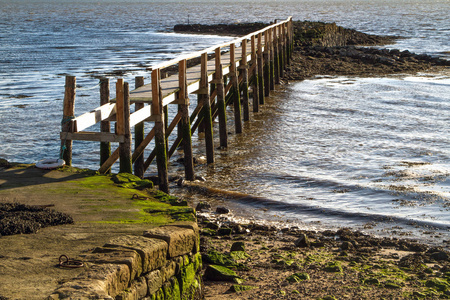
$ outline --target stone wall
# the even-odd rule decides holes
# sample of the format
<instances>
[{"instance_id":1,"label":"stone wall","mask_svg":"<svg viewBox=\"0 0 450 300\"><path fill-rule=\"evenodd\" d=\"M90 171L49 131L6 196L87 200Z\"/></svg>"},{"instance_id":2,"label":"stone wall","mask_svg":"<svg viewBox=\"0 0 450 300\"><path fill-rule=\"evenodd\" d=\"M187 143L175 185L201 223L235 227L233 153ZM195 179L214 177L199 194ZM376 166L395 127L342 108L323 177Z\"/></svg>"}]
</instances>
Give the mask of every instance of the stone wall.
<instances>
[{"instance_id":1,"label":"stone wall","mask_svg":"<svg viewBox=\"0 0 450 300\"><path fill-rule=\"evenodd\" d=\"M95 249L90 253L81 257L87 268L77 277L60 285L48 299L111 299L122 300L149 299L153 300L199 299L203 298L200 272L202 267L201 255L199 251L199 231L196 222L185 222L160 227L145 231L142 236L120 236L110 241L103 246Z\"/></svg>"}]
</instances>

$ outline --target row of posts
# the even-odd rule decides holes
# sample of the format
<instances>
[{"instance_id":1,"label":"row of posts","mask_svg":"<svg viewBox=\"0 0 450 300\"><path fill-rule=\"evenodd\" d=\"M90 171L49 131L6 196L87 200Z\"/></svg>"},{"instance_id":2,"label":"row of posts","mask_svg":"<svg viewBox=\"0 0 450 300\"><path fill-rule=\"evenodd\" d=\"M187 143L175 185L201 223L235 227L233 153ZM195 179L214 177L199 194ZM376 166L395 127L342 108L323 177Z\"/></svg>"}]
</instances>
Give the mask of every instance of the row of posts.
<instances>
[{"instance_id":1,"label":"row of posts","mask_svg":"<svg viewBox=\"0 0 450 300\"><path fill-rule=\"evenodd\" d=\"M214 79L208 83L207 63L208 59L207 53L201 54L201 71L200 88L197 92L198 96L198 105L191 116L189 112L189 99L187 89L187 60L181 60L178 64L179 89L176 101L171 103L179 105L179 112L168 127L167 105L163 105L161 89L161 69L154 69L151 74L152 96L151 119L155 124L151 132L145 138L143 121L135 125L135 148L133 154L130 121L130 91L129 84L118 78L116 85L116 122L115 133L123 138L119 143L119 147L112 155L110 142L100 142L100 173L110 172L111 165L120 157L120 172L132 173L134 164L134 174L142 178L151 161L156 157L160 190L169 193L167 161L181 142L184 152L185 176L186 180L194 180L194 167L192 151L191 133L198 128L205 134L207 164L214 163L213 120L217 115L219 120L219 128L220 148L228 148L227 136L226 105L234 104L235 133L242 133L242 117L241 113L243 109L243 121L250 120L249 108L249 84L252 88L252 100L253 112L258 112L260 105L264 104L265 99L284 75L284 68L289 62L292 51L292 20L288 22L272 28L251 36L251 61L247 62L247 39L241 40L242 58L237 66L235 58L236 47L234 43L230 45L230 70L228 76L224 77L220 46L215 49L215 72ZM73 119L74 111L76 78L68 75L66 79L62 132L73 131L68 122L63 121ZM110 102L109 81L106 77L100 80L100 104L104 105ZM72 157L72 140L63 140L61 157L71 166ZM177 123L179 123L178 136L173 146L169 149L167 139ZM146 161L143 154L145 147L154 136L155 148ZM102 120L100 131L110 133L110 121ZM144 85L144 77L135 77L135 89ZM144 107L144 102L135 102L135 112ZM196 123L191 128L191 123L198 116ZM264 52L262 41L264 35Z\"/></svg>"}]
</instances>

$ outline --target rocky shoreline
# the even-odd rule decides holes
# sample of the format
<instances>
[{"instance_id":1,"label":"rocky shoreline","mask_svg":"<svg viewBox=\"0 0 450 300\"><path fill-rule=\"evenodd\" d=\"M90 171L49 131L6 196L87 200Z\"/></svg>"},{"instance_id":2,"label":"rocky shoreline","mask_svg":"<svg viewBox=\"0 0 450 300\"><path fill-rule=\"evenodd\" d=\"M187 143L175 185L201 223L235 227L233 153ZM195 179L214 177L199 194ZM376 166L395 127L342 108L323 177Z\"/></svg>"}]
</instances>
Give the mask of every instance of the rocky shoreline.
<instances>
[{"instance_id":1,"label":"rocky shoreline","mask_svg":"<svg viewBox=\"0 0 450 300\"><path fill-rule=\"evenodd\" d=\"M346 228L335 231L315 231L259 224L252 221L236 222L226 208L218 208L214 212L206 202L197 207L199 225L201 229L201 248L205 273L204 278L206 299L324 299L450 299L450 253L442 248L426 245L413 240L393 238L379 238ZM450 61L431 56L392 49L382 49L380 45L393 44L398 37L387 37L370 35L322 22L298 22L294 23L294 50L290 65L287 67L283 81L308 79L318 75L371 76L380 76L402 74L415 74L419 72L438 72L448 69ZM268 25L261 23L231 25L176 25L175 32L217 34L241 36L262 28Z\"/></svg>"},{"instance_id":2,"label":"rocky shoreline","mask_svg":"<svg viewBox=\"0 0 450 300\"><path fill-rule=\"evenodd\" d=\"M378 238L345 228L337 230L315 231L301 230L295 227L278 227L270 225L263 225L250 221L242 223L233 221L233 217L226 208L218 207L214 213L207 203L199 203L198 223L201 229L201 249L204 266L204 278L206 299L277 299L281 297L286 299L450 299L450 253L439 247L433 247L410 240L394 238Z\"/></svg>"}]
</instances>

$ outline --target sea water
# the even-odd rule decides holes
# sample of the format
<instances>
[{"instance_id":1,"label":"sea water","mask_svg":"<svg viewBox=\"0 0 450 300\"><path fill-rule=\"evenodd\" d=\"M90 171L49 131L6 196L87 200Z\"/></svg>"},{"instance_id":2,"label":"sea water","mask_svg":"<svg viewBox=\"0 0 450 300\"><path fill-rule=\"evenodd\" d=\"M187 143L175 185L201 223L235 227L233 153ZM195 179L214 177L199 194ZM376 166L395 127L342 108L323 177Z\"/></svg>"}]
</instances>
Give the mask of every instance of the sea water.
<instances>
[{"instance_id":1,"label":"sea water","mask_svg":"<svg viewBox=\"0 0 450 300\"><path fill-rule=\"evenodd\" d=\"M448 72L436 74L399 75L373 78L320 76L300 82L292 82L274 91L260 113L251 115L252 122L245 124L243 134L230 136L230 149L216 152L217 163L212 167L198 166L196 171L207 179L207 185L224 190L234 190L254 196L252 201L225 200L235 213L260 219L280 221L320 229L347 226L379 234L390 233L427 239L431 237L439 243L449 240L450 146L448 141L450 113L450 78ZM176 23L231 23L281 20L291 16L296 20L326 21L368 33L403 37L394 44L386 47L428 54L446 59L450 59L450 27L447 14L450 8L449 1L385 0L365 1L360 0L338 1L317 0L295 1L168 1L60 0L3 0L0 5L0 157L12 161L32 163L42 159L58 157L60 148L59 136L64 90L64 77L68 74L77 76L76 116L99 105L98 77L106 75L114 82L119 76L133 84L134 76L144 76L149 83L150 74L146 69L155 63L232 39L227 36L174 34L170 31ZM97 169L99 153L98 143L74 141L74 166ZM194 137L196 156L204 155L203 140ZM173 161L171 172L181 172L182 168ZM190 195L194 202L201 198L197 195ZM234 131L231 119L229 131Z\"/></svg>"}]
</instances>

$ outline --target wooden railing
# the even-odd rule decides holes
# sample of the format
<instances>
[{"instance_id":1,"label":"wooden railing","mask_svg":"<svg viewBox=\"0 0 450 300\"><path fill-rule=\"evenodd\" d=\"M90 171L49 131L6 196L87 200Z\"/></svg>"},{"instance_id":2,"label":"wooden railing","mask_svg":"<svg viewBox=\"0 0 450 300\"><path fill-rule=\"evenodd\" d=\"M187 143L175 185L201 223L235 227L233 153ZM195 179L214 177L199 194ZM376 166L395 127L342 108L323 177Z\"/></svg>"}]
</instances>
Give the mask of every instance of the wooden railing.
<instances>
[{"instance_id":1,"label":"wooden railing","mask_svg":"<svg viewBox=\"0 0 450 300\"><path fill-rule=\"evenodd\" d=\"M293 38L292 18L273 24L263 29L223 44L185 55L151 66L151 84L144 85L143 77L136 77L134 90L130 91L129 84L119 77L116 83L116 97L110 100L109 89L109 81L106 77L100 80L100 107L74 118L74 112L76 77L67 76L66 80L62 129L61 134L63 157L67 164L71 166L72 156L72 140L96 141L101 143L99 173L108 173L112 165L120 158L120 172L132 173L134 164L134 174L142 178L152 161L156 158L160 189L168 193L168 180L167 161L182 142L184 150L185 180L194 180L194 169L191 138L193 132L200 128L205 134L207 163L214 163L213 120L218 116L219 126L220 147L224 148L228 147L226 113L226 106L234 104L235 133L242 133L242 121L250 121L249 89L252 93L252 112L258 112L265 99L280 81L283 76L285 67L288 63L292 52ZM189 94L198 94L198 103L191 115L189 112ZM167 140L178 123L180 129L174 143L168 148ZM178 111L170 121L167 105L178 104ZM151 154L145 159L143 152L154 138L155 146ZM145 136L143 122L154 122L154 128ZM89 132L84 130L100 122L101 132ZM135 150L131 149L132 142L131 129L134 125ZM111 142L119 142L119 147L111 153ZM110 132L110 122L115 122L115 132ZM130 114L130 104L135 104L135 112ZM171 74L166 77L161 74Z\"/></svg>"}]
</instances>

